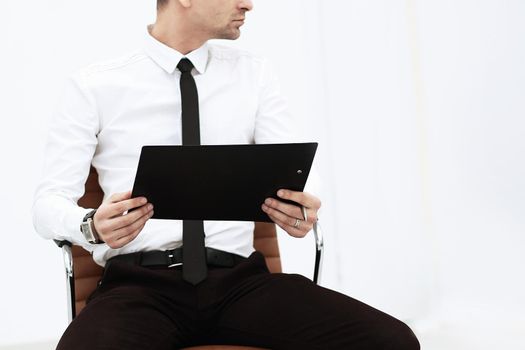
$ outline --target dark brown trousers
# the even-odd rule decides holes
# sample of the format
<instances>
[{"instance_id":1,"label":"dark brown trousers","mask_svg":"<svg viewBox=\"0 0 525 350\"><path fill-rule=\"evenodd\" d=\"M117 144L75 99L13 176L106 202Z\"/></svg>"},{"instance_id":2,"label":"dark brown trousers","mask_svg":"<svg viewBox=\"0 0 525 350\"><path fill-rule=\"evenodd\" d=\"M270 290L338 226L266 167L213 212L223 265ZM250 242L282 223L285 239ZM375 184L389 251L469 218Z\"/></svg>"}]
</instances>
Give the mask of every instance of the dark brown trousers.
<instances>
[{"instance_id":1,"label":"dark brown trousers","mask_svg":"<svg viewBox=\"0 0 525 350\"><path fill-rule=\"evenodd\" d=\"M305 277L295 274L269 274L263 255L255 251L247 260L232 268L210 267L207 280L195 286L182 280L181 268L148 268L115 262L106 268L99 287L90 297L86 306L65 331L58 345L58 350L133 349L171 350L192 345L215 344L247 345L275 349L292 349L415 350L420 348L417 338L406 324L384 313L346 295L318 286Z\"/></svg>"}]
</instances>

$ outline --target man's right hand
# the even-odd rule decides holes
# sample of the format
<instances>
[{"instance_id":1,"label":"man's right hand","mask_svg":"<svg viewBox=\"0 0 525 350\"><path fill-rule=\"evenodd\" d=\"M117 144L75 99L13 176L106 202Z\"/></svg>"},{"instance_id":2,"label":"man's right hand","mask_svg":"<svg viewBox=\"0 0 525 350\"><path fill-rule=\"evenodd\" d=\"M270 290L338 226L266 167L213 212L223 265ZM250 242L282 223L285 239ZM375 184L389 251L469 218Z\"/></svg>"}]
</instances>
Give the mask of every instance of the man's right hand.
<instances>
[{"instance_id":1,"label":"man's right hand","mask_svg":"<svg viewBox=\"0 0 525 350\"><path fill-rule=\"evenodd\" d=\"M143 228L146 223L153 215L153 205L147 202L147 198L141 197L131 198L131 191L119 193L114 194L98 208L94 216L94 226L100 239L114 249L121 248L136 238ZM137 208L131 212L124 214L126 211Z\"/></svg>"}]
</instances>

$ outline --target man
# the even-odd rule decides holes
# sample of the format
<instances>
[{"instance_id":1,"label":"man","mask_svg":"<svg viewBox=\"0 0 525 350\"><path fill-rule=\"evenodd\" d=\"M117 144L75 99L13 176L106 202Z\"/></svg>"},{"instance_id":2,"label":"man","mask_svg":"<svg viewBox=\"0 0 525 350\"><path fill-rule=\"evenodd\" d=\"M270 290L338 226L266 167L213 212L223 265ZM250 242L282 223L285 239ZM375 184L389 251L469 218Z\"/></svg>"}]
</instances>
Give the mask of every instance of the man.
<instances>
[{"instance_id":1,"label":"man","mask_svg":"<svg viewBox=\"0 0 525 350\"><path fill-rule=\"evenodd\" d=\"M121 58L83 68L69 79L63 104L52 125L48 141L44 177L36 192L33 211L35 228L43 237L69 240L92 251L94 260L105 268L101 282L84 309L67 328L58 345L58 349L171 349L200 344L240 344L276 349L419 349L419 343L410 329L401 321L347 296L318 286L302 276L291 274L270 274L260 253L253 251L253 223L235 222L149 220L155 209L144 197L130 198L140 147L149 144L186 144L189 139L206 144L295 142L293 125L277 86L275 77L265 60L243 51L206 43L210 39L237 39L246 14L253 6L250 0L159 0L156 23L148 27L143 48ZM317 219L321 201L312 194L282 189L276 198L269 198L260 206L278 226L294 237L304 237ZM100 208L84 209L76 206L91 164L97 169L100 184L107 196ZM209 250L236 262L230 267L208 260L208 266L185 260ZM181 263L169 265L160 261L177 249L183 252ZM79 225L90 221L94 223L79 230ZM280 199L292 200L299 205L287 204ZM202 242L186 241L201 236ZM308 210L305 221L301 206Z\"/></svg>"}]
</instances>

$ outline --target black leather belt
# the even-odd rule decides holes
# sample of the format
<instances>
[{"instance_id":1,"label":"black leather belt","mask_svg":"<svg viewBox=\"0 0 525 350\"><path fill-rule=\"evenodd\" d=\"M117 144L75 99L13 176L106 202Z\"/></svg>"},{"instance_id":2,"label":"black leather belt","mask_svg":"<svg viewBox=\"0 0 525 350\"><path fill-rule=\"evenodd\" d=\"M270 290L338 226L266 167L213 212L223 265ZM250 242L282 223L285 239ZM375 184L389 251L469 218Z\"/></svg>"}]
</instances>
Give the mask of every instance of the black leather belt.
<instances>
[{"instance_id":1,"label":"black leather belt","mask_svg":"<svg viewBox=\"0 0 525 350\"><path fill-rule=\"evenodd\" d=\"M140 252L118 255L109 259L106 264L106 268L111 263L117 261L148 267L149 266L164 266L169 267L182 266L183 262L182 257L182 247L176 249L164 251L150 251ZM247 259L247 258L231 253L207 247L206 252L207 266L232 267Z\"/></svg>"}]
</instances>

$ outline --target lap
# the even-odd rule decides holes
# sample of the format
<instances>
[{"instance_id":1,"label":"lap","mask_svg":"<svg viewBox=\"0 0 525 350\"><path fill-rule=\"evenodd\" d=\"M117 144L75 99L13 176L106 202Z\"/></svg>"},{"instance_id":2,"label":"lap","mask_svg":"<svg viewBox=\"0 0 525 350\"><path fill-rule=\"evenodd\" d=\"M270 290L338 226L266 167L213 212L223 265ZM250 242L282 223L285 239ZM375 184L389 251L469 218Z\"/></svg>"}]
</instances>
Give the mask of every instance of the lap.
<instances>
[{"instance_id":1,"label":"lap","mask_svg":"<svg viewBox=\"0 0 525 350\"><path fill-rule=\"evenodd\" d=\"M208 279L195 287L181 280L179 270L154 270L138 267L114 264L104 275L102 286L66 330L57 349L171 349L200 344L215 344L244 345L276 349L332 349L375 350L381 349L400 350L418 350L419 345L412 331L402 322L387 314L348 296L319 286L303 276L292 274L270 274L265 265L263 256L255 252L247 261L232 269L213 269L209 271Z\"/></svg>"}]
</instances>

